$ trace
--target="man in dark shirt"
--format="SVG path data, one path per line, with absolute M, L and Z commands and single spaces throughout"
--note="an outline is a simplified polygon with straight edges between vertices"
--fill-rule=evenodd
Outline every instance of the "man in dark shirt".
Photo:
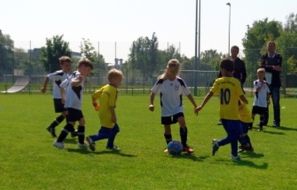
M 242 88 L 246 80 L 246 69 L 244 61 L 239 58 L 238 55 L 239 51 L 239 47 L 237 46 L 232 46 L 231 51 L 231 55 L 230 60 L 232 60 L 234 65 L 233 76 L 234 77 L 236 78 L 240 81 Z M 222 77 L 222 75 L 220 71 L 217 78 Z
M 239 52 L 239 47 L 237 46 L 232 46 L 231 51 L 231 60 L 233 61 L 234 65 L 233 77 L 237 78 L 241 83 L 242 88 L 246 80 L 246 69 L 244 61 L 237 57 Z
M 280 127 L 280 95 L 281 79 L 280 74 L 282 70 L 281 65 L 282 67 L 282 58 L 280 54 L 276 53 L 276 46 L 275 42 L 271 41 L 269 41 L 267 47 L 267 53 L 262 56 L 261 59 L 261 63 L 260 67 L 265 68 L 266 73 L 265 76 L 266 80 L 269 85 L 270 90 L 272 99 L 274 114 L 274 127 Z M 268 118 L 267 116 L 267 120 L 268 122 Z

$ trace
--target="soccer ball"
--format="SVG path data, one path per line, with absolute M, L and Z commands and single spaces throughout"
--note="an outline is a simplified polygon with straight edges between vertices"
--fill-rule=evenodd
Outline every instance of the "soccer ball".
M 183 144 L 182 146 L 181 142 L 173 140 L 174 141 L 172 141 L 167 145 L 168 153 L 172 155 L 177 155 L 181 154 L 181 153 L 183 149 Z

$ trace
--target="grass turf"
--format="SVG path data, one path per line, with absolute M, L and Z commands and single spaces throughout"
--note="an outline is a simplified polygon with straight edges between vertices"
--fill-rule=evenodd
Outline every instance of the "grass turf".
M 77 140 L 67 137 L 64 150 L 58 150 L 52 146 L 53 140 L 45 129 L 55 117 L 51 97 L 47 95 L 37 95 L 19 94 L 17 95 L 0 95 L 0 142 L 1 146 L 0 153 L 0 189 L 107 189 L 260 189 L 296 189 L 297 185 L 296 161 L 297 153 L 296 99 L 281 99 L 282 128 L 278 129 L 266 127 L 263 132 L 249 131 L 256 153 L 248 154 L 241 154 L 242 161 L 235 163 L 230 160 L 230 146 L 221 147 L 215 157 L 211 157 L 211 139 L 224 137 L 226 135 L 222 127 L 217 125 L 218 119 L 218 98 L 213 98 L 198 117 L 194 115 L 193 110 L 188 101 L 184 99 L 186 120 L 189 131 L 189 144 L 195 148 L 195 154 L 191 155 L 171 156 L 164 154 L 165 142 L 163 135 L 163 128 L 160 124 L 160 110 L 157 99 L 155 103 L 157 108 L 153 113 L 148 111 L 148 96 L 119 96 L 117 107 L 118 122 L 121 130 L 116 139 L 116 143 L 121 149 L 120 153 L 105 150 L 106 140 L 98 141 L 95 152 L 77 150 Z M 85 95 L 83 110 L 86 121 L 86 135 L 97 133 L 100 125 L 97 115 L 92 109 L 90 95 Z M 178 125 L 172 126 L 173 139 L 179 140 Z M 65 123 L 57 127 L 58 134 Z M 270 122 L 273 117 L 272 110 L 270 110 Z M 195 98 L 198 103 L 203 98 Z

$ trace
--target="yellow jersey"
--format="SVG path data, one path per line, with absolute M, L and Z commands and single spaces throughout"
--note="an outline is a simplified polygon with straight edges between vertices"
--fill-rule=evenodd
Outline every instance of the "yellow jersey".
M 246 104 L 241 103 L 243 104 L 239 105 L 239 117 L 241 122 L 247 123 L 251 123 L 253 122 L 251 113 L 249 109 Z
M 222 77 L 217 79 L 216 79 L 211 89 L 209 90 L 215 95 L 219 95 L 220 99 L 220 118 L 222 119 L 235 120 L 239 120 L 239 116 L 238 103 L 240 98 L 238 98 L 244 94 L 240 84 L 239 80 L 233 77 Z
M 112 120 L 112 114 L 111 109 L 115 108 L 116 107 L 117 93 L 118 93 L 117 88 L 108 84 L 93 92 L 95 93 L 92 96 L 93 99 L 99 100 L 100 107 L 98 112 L 101 125 L 102 126 L 108 128 L 113 128 L 115 124 Z

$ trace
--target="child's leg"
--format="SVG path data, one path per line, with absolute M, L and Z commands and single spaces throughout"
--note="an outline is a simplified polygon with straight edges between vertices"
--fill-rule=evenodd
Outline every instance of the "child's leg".
M 107 144 L 108 149 L 109 148 L 113 148 L 114 146 L 114 140 L 117 134 L 120 130 L 118 125 L 116 123 L 115 126 L 111 129 Z
M 56 118 L 49 126 L 48 128 L 52 128 L 53 129 L 61 123 L 65 118 L 66 117 L 62 114 L 57 117 Z
M 93 142 L 103 139 L 109 138 L 111 129 L 105 127 L 101 127 L 96 135 L 92 135 L 88 137 L 93 141 L 91 142 Z
M 164 136 L 167 144 L 172 141 L 171 128 L 171 126 L 169 125 L 164 124 Z
M 57 142 L 63 142 L 66 138 L 69 132 L 70 132 L 70 133 L 74 131 L 74 127 L 72 126 L 74 126 L 74 122 L 68 122 L 64 128 L 61 132 L 58 138 L 57 137 Z
M 231 154 L 236 157 L 238 154 L 238 143 L 237 143 L 239 139 L 240 133 L 241 135 L 241 130 L 240 123 L 239 121 L 235 121 L 225 120 L 223 119 L 222 121 L 224 128 L 227 133 L 227 137 L 219 141 L 218 140 L 218 145 L 221 146 L 225 145 L 229 143 L 231 143 Z
M 79 124 L 78 128 L 77 133 L 79 144 L 84 144 L 85 134 L 85 122 L 84 118 L 82 118 L 79 120 Z
M 180 136 L 182 144 L 184 147 L 187 147 L 187 129 L 184 117 L 180 117 L 179 116 L 178 121 L 180 128 Z

